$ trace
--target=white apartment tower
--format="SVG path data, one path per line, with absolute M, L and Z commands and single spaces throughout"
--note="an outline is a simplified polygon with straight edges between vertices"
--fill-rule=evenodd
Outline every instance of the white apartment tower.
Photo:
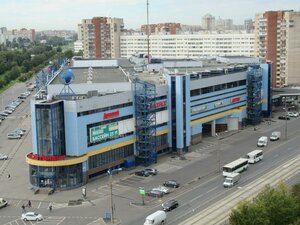
M 116 18 L 100 17 L 95 17 L 91 19 L 83 19 L 81 24 L 78 25 L 79 33 L 78 37 L 82 39 L 83 47 L 84 58 L 120 58 L 120 39 L 121 31 L 124 27 L 123 23 L 123 19 Z
M 286 86 L 289 84 L 295 84 L 300 85 L 300 16 L 300 12 L 288 11 L 267 11 L 267 12 L 256 14 L 255 23 L 255 56 L 268 61 L 272 62 L 272 85 L 274 88 L 278 88 Z

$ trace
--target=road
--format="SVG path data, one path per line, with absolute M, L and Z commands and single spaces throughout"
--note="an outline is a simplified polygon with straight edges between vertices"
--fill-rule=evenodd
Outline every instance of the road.
M 246 185 L 299 154 L 300 138 L 299 140 L 300 126 L 300 118 L 288 121 L 288 141 L 283 140 L 285 121 L 277 121 L 268 126 L 255 132 L 250 129 L 246 129 L 232 136 L 219 140 L 211 138 L 206 141 L 207 147 L 193 147 L 194 151 L 186 155 L 186 160 L 181 160 L 167 156 L 161 157 L 156 166 L 159 171 L 158 175 L 146 178 L 133 176 L 130 171 L 122 172 L 113 176 L 113 186 L 116 217 L 121 220 L 123 225 L 142 225 L 146 216 L 159 209 L 162 202 L 174 198 L 179 201 L 180 207 L 167 213 L 168 224 L 178 224 L 197 212 L 201 211 L 215 202 L 242 188 Z M 31 151 L 30 119 L 25 117 L 29 112 L 29 98 L 9 118 L 4 121 L 0 127 L 1 134 L 0 139 L 0 152 L 7 154 L 13 158 L 6 162 L 0 162 L 0 176 L 1 182 L 12 182 L 12 187 L 24 185 L 23 191 L 20 187 L 12 196 L 13 187 L 8 192 L 2 191 L 2 197 L 8 198 L 10 206 L 0 210 L 0 224 L 25 224 L 20 218 L 22 204 L 26 204 L 28 194 L 28 166 L 24 161 L 24 155 Z M 110 210 L 108 182 L 107 176 L 90 182 L 87 186 L 88 201 L 79 206 L 68 206 L 62 203 L 57 203 L 59 198 L 66 200 L 72 196 L 77 199 L 80 194 L 80 189 L 57 193 L 52 196 L 29 196 L 32 201 L 32 210 L 44 214 L 45 220 L 37 224 L 59 225 L 80 225 L 92 223 L 105 215 Z M 264 160 L 249 167 L 248 171 L 244 172 L 238 186 L 228 189 L 222 188 L 223 178 L 219 172 L 218 153 L 220 157 L 220 166 L 238 158 L 255 149 L 257 140 L 260 136 L 265 135 L 269 136 L 273 130 L 281 130 L 282 138 L 278 141 L 269 143 L 264 150 Z M 176 179 L 182 186 L 161 199 L 157 199 L 146 197 L 146 206 L 140 204 L 142 200 L 138 193 L 138 188 L 142 186 L 149 190 L 169 179 Z M 19 126 L 25 126 L 28 130 L 28 135 L 21 140 L 7 140 L 6 133 Z M 4 96 L 5 100 L 11 98 L 10 93 L 24 92 L 26 84 L 18 84 L 15 91 L 8 90 Z M 47 208 L 50 202 L 54 202 L 52 213 Z M 11 181 L 6 181 L 6 173 L 12 173 Z M 299 175 L 295 173 L 294 183 L 299 182 Z

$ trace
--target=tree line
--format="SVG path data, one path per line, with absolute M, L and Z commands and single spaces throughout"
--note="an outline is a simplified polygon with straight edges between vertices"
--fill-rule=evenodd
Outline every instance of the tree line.
M 19 38 L 11 43 L 8 43 L 0 45 L 0 89 L 7 86 L 10 82 L 15 80 L 24 82 L 30 78 L 36 73 L 46 66 L 49 65 L 49 61 L 56 61 L 55 59 L 68 57 L 70 59 L 73 55 L 73 51 L 69 50 L 63 51 L 61 46 L 62 42 L 57 38 L 50 42 L 52 44 L 41 44 L 37 42 L 33 42 L 28 45 L 23 45 L 28 41 L 25 39 Z M 10 46 L 13 44 L 13 47 Z
M 290 189 L 283 183 L 281 183 L 275 187 L 266 186 L 264 190 L 252 201 L 244 201 L 240 202 L 236 209 L 232 210 L 229 221 L 230 225 L 300 225 L 300 183 L 295 185 Z

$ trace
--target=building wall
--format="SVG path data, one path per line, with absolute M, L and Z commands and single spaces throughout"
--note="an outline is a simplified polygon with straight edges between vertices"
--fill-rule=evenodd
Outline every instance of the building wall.
M 300 33 L 299 29 L 300 25 L 299 21 L 300 16 L 300 12 L 286 11 L 267 11 L 267 12 L 256 15 L 255 24 L 255 56 L 259 57 L 264 60 L 272 62 L 272 88 L 279 88 L 287 85 L 291 83 L 300 84 L 300 78 L 296 75 L 299 74 L 299 67 L 296 62 L 299 57 L 300 53 L 299 41 Z
M 150 53 L 153 57 L 168 58 L 192 58 L 196 59 L 205 56 L 254 56 L 254 34 L 242 34 L 233 33 L 229 34 L 193 34 L 171 35 L 150 35 Z M 121 58 L 129 58 L 137 52 L 146 53 L 147 51 L 147 35 L 121 35 Z

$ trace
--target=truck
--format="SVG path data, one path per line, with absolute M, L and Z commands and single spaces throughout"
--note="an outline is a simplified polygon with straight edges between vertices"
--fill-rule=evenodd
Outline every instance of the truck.
M 272 132 L 272 133 L 270 137 L 270 140 L 273 141 L 279 140 L 280 136 L 281 136 L 281 132 L 277 131 L 276 131 Z
M 258 147 L 266 147 L 268 142 L 268 137 L 267 136 L 263 136 L 259 138 L 257 144 Z
M 153 213 L 146 217 L 146 219 L 144 225 L 161 225 L 166 223 L 166 213 L 164 211 L 160 210 L 159 210 L 154 213 Z
M 232 173 L 226 177 L 224 181 L 223 185 L 226 189 L 226 187 L 231 187 L 238 183 L 238 182 L 240 178 L 240 173 Z

